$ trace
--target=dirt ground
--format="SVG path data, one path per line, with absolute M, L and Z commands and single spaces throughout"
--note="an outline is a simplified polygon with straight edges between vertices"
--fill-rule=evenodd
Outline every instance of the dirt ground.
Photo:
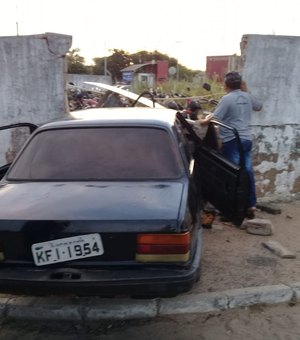
M 254 235 L 233 226 L 221 223 L 217 217 L 215 220 L 212 229 L 203 229 L 203 253 L 201 278 L 200 281 L 190 293 L 194 293 L 220 291 L 228 289 L 267 285 L 286 284 L 300 282 L 300 199 L 288 202 L 276 202 L 270 203 L 281 210 L 281 214 L 272 214 L 265 211 L 257 211 L 256 218 L 268 219 L 273 223 L 273 235 L 269 236 Z M 283 246 L 296 254 L 296 259 L 280 258 L 261 244 L 268 240 L 277 241 Z

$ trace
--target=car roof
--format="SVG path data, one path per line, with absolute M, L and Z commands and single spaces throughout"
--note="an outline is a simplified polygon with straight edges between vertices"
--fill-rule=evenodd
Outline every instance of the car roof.
M 176 118 L 176 112 L 175 110 L 163 108 L 164 109 L 141 107 L 117 107 L 113 108 L 97 108 L 70 112 L 71 119 L 48 123 L 40 127 L 39 130 L 43 129 L 68 127 L 91 126 L 122 126 L 124 125 L 131 126 L 135 125 L 140 126 L 161 126 L 168 127 L 173 126 Z

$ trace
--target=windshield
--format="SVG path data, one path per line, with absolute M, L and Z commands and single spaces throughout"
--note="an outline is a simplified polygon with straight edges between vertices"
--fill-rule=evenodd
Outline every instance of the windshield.
M 183 171 L 183 165 L 175 142 L 167 131 L 159 128 L 123 127 L 110 127 L 88 128 L 69 128 L 43 131 L 34 136 L 13 165 L 8 175 L 8 180 L 119 180 L 130 180 L 174 178 L 180 177 Z

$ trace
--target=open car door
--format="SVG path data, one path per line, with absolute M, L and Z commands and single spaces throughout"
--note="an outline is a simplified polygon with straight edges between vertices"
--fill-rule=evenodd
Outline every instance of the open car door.
M 202 195 L 204 200 L 209 202 L 217 209 L 227 217 L 231 219 L 234 224 L 239 225 L 243 222 L 247 208 L 250 189 L 250 182 L 248 173 L 245 168 L 244 161 L 244 157 L 240 140 L 238 133 L 234 128 L 216 121 L 211 121 L 208 127 L 205 138 L 202 140 L 197 135 L 190 124 L 178 112 L 177 117 L 185 127 L 189 134 L 188 138 L 195 142 L 194 158 L 195 160 L 195 170 L 198 174 L 197 181 L 201 188 Z M 241 165 L 237 166 L 223 157 L 218 150 L 218 145 L 217 136 L 215 128 L 216 124 L 226 128 L 231 129 L 235 135 L 240 151 Z
M 249 175 L 245 167 L 244 156 L 240 139 L 237 130 L 225 124 L 215 121 L 211 121 L 205 138 L 200 148 L 196 149 L 195 160 L 199 169 L 201 182 L 201 186 L 203 197 L 212 204 L 235 224 L 240 225 L 243 221 L 247 210 L 250 191 L 250 182 Z M 217 125 L 232 130 L 239 148 L 241 163 L 239 166 L 229 161 L 220 154 L 217 149 L 217 139 L 215 127 Z
M 5 163 L 0 165 L 0 179 L 2 179 L 6 173 L 10 166 L 13 160 L 30 135 L 37 127 L 35 124 L 29 123 L 17 123 L 15 124 L 6 125 L 0 127 L 0 135 L 1 139 L 0 154 L 0 158 L 5 157 Z

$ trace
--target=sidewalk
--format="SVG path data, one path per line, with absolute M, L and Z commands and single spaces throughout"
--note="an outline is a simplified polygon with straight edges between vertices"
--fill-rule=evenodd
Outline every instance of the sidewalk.
M 201 278 L 199 283 L 189 292 L 173 298 L 164 298 L 149 300 L 122 299 L 114 298 L 110 299 L 96 298 L 56 297 L 52 296 L 46 298 L 28 297 L 20 297 L 9 295 L 0 295 L 0 317 L 5 318 L 35 320 L 66 320 L 82 322 L 89 321 L 152 318 L 165 315 L 195 313 L 204 313 L 259 304 L 275 304 L 285 302 L 295 303 L 300 300 L 300 200 L 291 202 L 275 204 L 282 210 L 281 214 L 274 215 L 263 211 L 257 213 L 257 217 L 267 219 L 273 223 L 274 231 L 273 236 L 262 236 L 249 234 L 244 230 L 222 224 L 216 219 L 212 229 L 203 229 L 203 258 Z M 287 259 L 281 258 L 262 246 L 262 242 L 267 240 L 275 240 L 296 253 L 296 259 Z

